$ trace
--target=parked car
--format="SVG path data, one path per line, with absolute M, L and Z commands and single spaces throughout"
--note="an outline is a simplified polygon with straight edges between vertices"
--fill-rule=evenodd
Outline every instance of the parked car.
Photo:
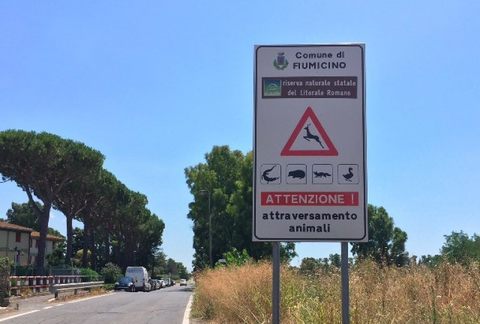
M 157 279 L 150 279 L 150 281 L 149 281 L 151 285 L 152 290 L 156 290 L 161 288 L 160 287 L 159 283 Z
M 149 281 L 149 276 L 147 271 L 145 267 L 137 266 L 128 266 L 126 270 L 125 276 L 127 277 L 131 277 L 132 278 L 135 285 L 135 289 L 138 290 L 147 291 L 151 291 L 152 287 Z
M 122 277 L 116 282 L 114 286 L 114 290 L 122 290 L 134 292 L 136 289 L 133 278 L 129 277 Z
M 180 279 L 180 286 L 187 286 L 187 280 L 185 279 Z
M 165 279 L 160 279 L 161 283 L 161 287 L 163 288 L 167 287 L 167 283 Z

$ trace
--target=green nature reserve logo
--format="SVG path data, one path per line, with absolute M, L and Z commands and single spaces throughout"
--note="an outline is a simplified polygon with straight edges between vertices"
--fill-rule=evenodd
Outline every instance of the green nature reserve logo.
M 266 79 L 265 81 L 264 79 L 263 90 L 263 96 L 268 97 L 276 97 L 281 96 L 281 81 L 279 80 Z

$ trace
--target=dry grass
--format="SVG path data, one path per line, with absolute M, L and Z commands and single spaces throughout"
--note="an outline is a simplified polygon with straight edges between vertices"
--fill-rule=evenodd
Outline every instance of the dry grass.
M 271 282 L 271 268 L 266 264 L 249 264 L 242 267 L 222 268 L 214 270 L 207 270 L 200 274 L 196 279 L 196 292 L 194 300 L 193 316 L 205 319 L 212 319 L 224 323 L 263 323 L 269 320 Z
M 351 323 L 480 323 L 480 269 L 478 263 L 466 267 L 446 263 L 432 269 L 422 266 L 413 266 L 402 268 L 381 267 L 371 262 L 365 262 L 352 268 L 350 272 L 350 305 Z M 259 263 L 237 267 L 208 270 L 197 275 L 195 296 L 192 315 L 216 323 L 269 323 L 271 314 L 271 263 Z M 287 267 L 283 267 L 281 275 L 281 313 L 282 323 L 341 323 L 340 273 L 338 269 L 321 270 L 314 276 L 306 277 Z

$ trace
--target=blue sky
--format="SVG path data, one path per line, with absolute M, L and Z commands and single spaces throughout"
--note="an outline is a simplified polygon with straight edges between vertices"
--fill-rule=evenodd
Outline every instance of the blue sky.
M 255 44 L 305 44 L 359 42 L 366 43 L 368 193 L 370 203 L 384 206 L 400 228 L 408 233 L 407 250 L 414 255 L 436 254 L 445 240 L 443 235 L 462 229 L 471 235 L 480 229 L 478 189 L 480 157 L 479 97 L 480 89 L 479 2 L 473 1 L 183 1 L 162 2 L 158 1 L 1 1 L 0 6 L 0 128 L 45 131 L 82 142 L 106 154 L 105 166 L 130 188 L 148 195 L 150 209 L 166 222 L 163 250 L 166 254 L 190 267 L 193 253 L 191 223 L 186 217 L 191 196 L 185 183 L 184 168 L 204 161 L 204 155 L 215 145 L 225 145 L 246 152 L 252 149 L 253 93 L 253 48 Z M 324 257 L 341 251 L 338 243 L 303 243 L 296 246 L 300 256 L 294 263 L 307 256 Z M 13 184 L 0 184 L 0 215 L 4 215 L 12 202 L 26 202 L 26 195 Z M 65 221 L 62 215 L 53 213 L 50 225 L 64 232 Z

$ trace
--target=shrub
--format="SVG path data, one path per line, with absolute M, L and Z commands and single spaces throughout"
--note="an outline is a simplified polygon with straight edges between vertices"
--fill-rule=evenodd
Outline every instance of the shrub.
M 7 257 L 1 257 L 0 260 L 0 306 L 4 307 L 9 305 L 8 297 L 10 296 L 10 280 L 9 282 L 10 268 L 12 263 L 10 259 Z
M 24 266 L 20 266 L 18 265 L 14 267 L 12 264 L 11 268 L 11 272 L 10 273 L 14 274 L 17 276 L 28 276 L 33 275 L 35 274 L 35 270 L 33 266 L 32 265 Z
M 84 276 L 84 280 L 89 281 L 95 281 L 100 279 L 98 278 L 102 277 L 95 271 L 89 268 L 81 268 L 80 271 L 80 275 L 83 276 Z
M 108 283 L 107 285 L 107 283 L 103 285 L 103 289 L 107 291 L 113 290 L 115 286 L 115 284 L 113 283 Z
M 224 257 L 227 265 L 230 266 L 240 266 L 244 264 L 252 261 L 252 259 L 249 255 L 245 248 L 241 252 L 234 248 L 231 251 L 224 253 Z
M 115 283 L 121 276 L 122 278 L 122 271 L 120 267 L 113 263 L 109 262 L 105 266 L 101 271 L 101 273 L 104 279 L 105 283 Z

